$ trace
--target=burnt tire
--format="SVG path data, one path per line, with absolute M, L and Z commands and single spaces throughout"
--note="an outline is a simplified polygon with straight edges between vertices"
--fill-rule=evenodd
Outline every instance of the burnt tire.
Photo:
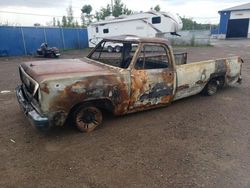
M 215 95 L 218 89 L 218 81 L 214 79 L 213 79 L 209 81 L 205 87 L 203 91 L 203 94 L 207 96 L 211 96 Z
M 102 113 L 99 109 L 94 106 L 86 105 L 80 105 L 75 111 L 73 116 L 73 120 L 76 127 L 82 132 L 91 132 L 98 126 L 102 123 Z

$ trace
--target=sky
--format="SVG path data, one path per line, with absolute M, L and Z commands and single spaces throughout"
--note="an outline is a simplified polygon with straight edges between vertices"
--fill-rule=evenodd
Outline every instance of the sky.
M 105 7 L 112 0 L 61 0 L 59 1 L 49 0 L 0 0 L 0 24 L 19 25 L 26 26 L 30 26 L 35 23 L 39 23 L 42 25 L 51 24 L 54 16 L 61 21 L 63 15 L 66 15 L 66 10 L 69 5 L 72 5 L 75 19 L 77 19 L 80 23 L 81 7 L 86 4 L 90 4 L 93 8 L 92 14 L 99 10 L 101 7 Z M 219 16 L 218 11 L 228 8 L 246 3 L 249 3 L 249 1 L 239 0 L 122 0 L 123 3 L 130 9 L 137 12 L 150 10 L 151 7 L 155 7 L 156 5 L 160 5 L 162 11 L 177 13 L 181 16 L 186 16 L 184 17 L 191 18 L 200 23 L 216 24 L 219 23 Z M 24 15 L 26 14 L 32 14 L 30 15 Z

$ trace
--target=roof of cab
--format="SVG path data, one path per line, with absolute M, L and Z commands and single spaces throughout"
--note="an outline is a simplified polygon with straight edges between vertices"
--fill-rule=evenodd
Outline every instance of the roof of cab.
M 152 37 L 141 37 L 134 35 L 118 35 L 120 36 L 106 37 L 105 36 L 104 40 L 114 41 L 123 42 L 131 42 L 142 43 L 140 42 L 149 43 L 161 43 L 169 45 L 169 41 L 167 39 Z

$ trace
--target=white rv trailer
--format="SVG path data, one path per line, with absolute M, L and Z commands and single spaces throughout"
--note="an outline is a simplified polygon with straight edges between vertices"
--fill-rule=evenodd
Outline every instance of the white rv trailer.
M 143 12 L 131 15 L 123 15 L 116 18 L 112 17 L 108 17 L 103 21 L 93 23 L 89 25 L 88 30 L 89 43 L 89 47 L 93 47 L 104 38 L 113 36 L 122 35 L 134 35 L 142 37 L 156 37 L 162 34 L 167 33 L 171 33 L 176 34 L 180 30 L 181 30 L 183 25 L 181 20 L 179 16 L 175 14 L 164 12 L 148 11 L 150 12 Z M 118 51 L 121 49 L 116 49 L 114 50 Z M 111 47 L 114 48 L 116 47 Z

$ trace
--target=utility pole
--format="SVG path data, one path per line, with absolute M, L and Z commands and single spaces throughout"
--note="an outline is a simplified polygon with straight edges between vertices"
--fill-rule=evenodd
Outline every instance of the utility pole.
M 113 0 L 111 0 L 111 15 L 113 15 Z

